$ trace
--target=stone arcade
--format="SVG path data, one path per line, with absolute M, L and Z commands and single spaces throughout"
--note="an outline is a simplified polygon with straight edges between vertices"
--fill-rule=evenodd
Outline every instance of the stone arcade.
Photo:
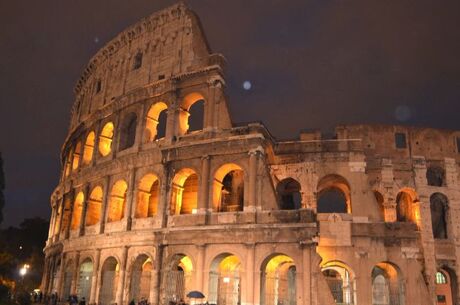
M 165 304 L 183 299 L 189 290 L 202 290 L 210 304 L 237 305 L 323 305 L 344 304 L 371 305 L 460 304 L 457 258 L 460 254 L 460 197 L 459 188 L 460 132 L 397 126 L 339 126 L 334 139 L 322 139 L 320 132 L 303 132 L 298 141 L 277 142 L 260 122 L 237 127 L 232 124 L 225 95 L 224 57 L 210 52 L 197 16 L 183 4 L 177 4 L 143 19 L 118 35 L 92 58 L 76 87 L 69 132 L 62 148 L 62 177 L 51 197 L 52 212 L 42 288 L 47 294 L 57 292 L 62 302 L 72 293 L 85 298 L 91 304 L 127 304 L 144 296 L 152 304 Z

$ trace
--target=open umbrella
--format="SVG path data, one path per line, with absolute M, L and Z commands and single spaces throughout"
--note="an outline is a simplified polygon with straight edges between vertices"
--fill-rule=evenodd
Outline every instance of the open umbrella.
M 186 296 L 189 298 L 201 299 L 205 298 L 205 296 L 202 292 L 198 291 L 190 291 Z

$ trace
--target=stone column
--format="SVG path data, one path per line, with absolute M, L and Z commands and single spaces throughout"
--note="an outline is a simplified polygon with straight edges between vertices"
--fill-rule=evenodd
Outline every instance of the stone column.
M 195 278 L 196 282 L 193 288 L 199 291 L 203 291 L 204 284 L 203 280 L 204 276 L 205 264 L 205 252 L 206 246 L 205 244 L 195 245 L 198 249 L 197 261 L 196 272 L 196 276 Z
M 45 257 L 44 263 L 43 274 L 41 283 L 40 288 L 40 290 L 44 293 L 46 292 L 48 277 L 49 279 L 49 257 Z
M 129 176 L 128 192 L 126 198 L 126 204 L 124 214 L 126 218 L 126 228 L 128 231 L 131 230 L 132 222 L 133 205 L 135 200 L 134 201 L 135 196 L 134 196 L 136 188 L 135 184 L 136 180 L 136 169 L 132 169 Z
M 79 274 L 80 257 L 80 253 L 81 252 L 77 251 L 75 257 L 75 264 L 72 279 L 72 281 L 70 293 L 72 294 L 76 294 L 77 282 L 78 282 Z
M 258 151 L 254 150 L 253 150 L 249 152 L 249 181 L 248 185 L 249 193 L 248 191 L 249 197 L 246 203 L 247 204 L 244 208 L 245 211 L 255 211 L 256 199 L 256 193 L 257 167 L 258 155 Z
M 96 298 L 98 289 L 97 290 L 98 284 L 98 275 L 100 260 L 101 253 L 101 249 L 97 249 L 96 252 L 95 259 L 94 257 L 93 269 L 91 285 L 90 296 L 89 304 L 96 304 L 97 302 Z
M 397 220 L 396 202 L 392 201 L 385 201 L 384 203 L 383 201 L 384 215 L 384 221 L 387 222 L 396 222 Z
M 57 292 L 59 300 L 64 301 L 66 300 L 62 300 L 63 288 L 64 279 L 65 265 L 66 265 L 65 260 L 65 253 L 63 253 L 62 252 L 60 261 L 61 261 L 58 280 L 56 287 L 57 287 Z
M 175 125 L 179 125 L 177 122 L 178 113 L 179 113 L 175 108 L 177 107 L 176 102 L 177 101 L 171 101 L 170 106 L 167 110 L 167 117 L 165 135 L 165 140 L 169 143 L 173 142 L 172 141 L 173 137 L 177 136 L 178 132 L 177 131 L 179 127 Z M 176 100 L 178 98 L 171 96 L 172 99 Z
M 123 249 L 123 253 L 121 259 L 119 273 L 119 282 L 117 286 L 116 299 L 116 301 L 117 305 L 119 305 L 123 304 L 123 295 L 125 280 L 126 268 L 128 251 L 129 247 L 125 246 Z
M 169 178 L 169 164 L 165 164 L 163 167 L 164 169 L 163 173 L 163 177 L 160 181 L 160 193 L 157 212 L 157 217 L 160 217 L 160 227 L 164 227 L 165 223 L 166 215 L 169 214 L 168 203 L 169 203 L 168 196 Z
M 48 241 L 51 241 L 53 236 L 54 236 L 55 220 L 56 222 L 55 216 L 56 218 L 56 207 L 55 209 L 56 204 L 53 202 L 51 211 L 50 222 L 49 230 L 48 235 Z
M 311 245 L 303 245 L 302 249 L 303 263 L 303 297 L 304 298 L 303 303 L 304 305 L 308 305 L 312 304 L 311 289 L 311 252 L 312 250 Z
M 57 240 L 60 240 L 61 238 L 62 226 L 63 218 L 65 210 L 64 203 L 65 205 L 65 199 L 64 201 L 65 194 L 61 199 L 59 204 L 61 207 L 61 214 L 59 215 L 60 214 L 56 215 L 59 217 L 58 223 L 59 221 L 58 231 L 56 232 Z M 58 207 L 58 212 L 59 210 L 59 205 Z
M 208 208 L 209 194 L 209 189 L 210 161 L 210 157 L 208 155 L 201 157 L 201 180 L 200 189 L 198 194 L 199 198 L 198 203 L 198 213 L 204 213 L 206 212 Z
M 110 177 L 106 176 L 104 180 L 104 190 L 102 206 L 101 208 L 102 210 L 99 223 L 100 224 L 99 233 L 100 234 L 104 233 L 105 224 L 106 220 L 106 217 L 108 206 L 110 191 Z
M 65 233 L 65 239 L 68 239 L 70 235 L 72 221 L 73 215 L 74 206 L 75 202 L 75 193 L 76 192 L 73 191 L 69 192 L 68 196 L 71 197 L 70 202 L 70 210 L 69 217 L 66 230 Z M 64 210 L 65 208 L 65 204 L 66 200 L 64 200 Z
M 79 236 L 83 236 L 85 233 L 86 220 L 86 216 L 89 199 L 89 185 L 86 185 L 84 188 L 84 201 L 83 205 L 81 218 L 80 221 Z
M 244 303 L 248 305 L 252 305 L 255 304 L 254 295 L 254 289 L 255 287 L 254 282 L 254 278 L 255 270 L 254 272 L 255 260 L 255 244 L 249 243 L 247 245 L 246 243 L 247 252 L 246 250 L 247 255 L 246 268 L 246 291 L 247 291 L 246 295 L 246 299 Z
M 156 255 L 154 263 L 154 269 L 152 270 L 151 279 L 151 285 L 149 301 L 150 301 L 151 305 L 158 305 L 160 302 L 160 297 L 161 275 L 161 270 L 162 260 L 163 250 L 164 246 L 159 244 L 157 247 Z

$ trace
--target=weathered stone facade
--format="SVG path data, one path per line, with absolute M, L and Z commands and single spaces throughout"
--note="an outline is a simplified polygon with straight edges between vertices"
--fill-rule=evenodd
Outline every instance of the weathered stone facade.
M 127 304 L 133 299 L 147 298 L 151 304 L 165 304 L 182 299 L 191 290 L 202 290 L 210 304 L 253 305 L 412 304 L 460 304 L 457 259 L 460 255 L 460 195 L 459 190 L 460 132 L 398 126 L 341 126 L 336 129 L 336 139 L 324 140 L 319 132 L 303 132 L 298 141 L 277 142 L 260 122 L 237 127 L 232 124 L 225 95 L 224 58 L 218 54 L 211 54 L 197 16 L 182 4 L 178 4 L 145 18 L 120 34 L 94 56 L 77 85 L 69 132 L 62 149 L 62 179 L 51 197 L 52 211 L 42 288 L 48 294 L 56 292 L 62 302 L 72 293 L 85 298 L 89 304 Z M 191 132 L 194 110 L 199 107 L 204 111 L 200 129 Z

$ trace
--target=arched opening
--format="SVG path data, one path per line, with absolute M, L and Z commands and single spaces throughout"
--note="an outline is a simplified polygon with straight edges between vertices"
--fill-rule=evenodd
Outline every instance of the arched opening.
M 159 139 L 165 136 L 166 130 L 167 105 L 163 102 L 157 102 L 151 106 L 147 114 L 146 120 L 146 124 L 144 136 L 144 142 L 150 142 L 156 139 Z
M 340 263 L 336 262 L 332 262 L 327 264 L 322 267 L 322 274 L 324 277 L 331 293 L 332 297 L 336 304 L 345 305 L 353 305 L 355 298 L 355 283 L 354 278 L 350 271 L 348 267 Z
M 142 299 L 148 300 L 150 293 L 150 288 L 151 274 L 153 269 L 153 265 L 151 259 L 147 255 L 143 254 L 143 255 L 138 256 L 133 264 L 131 274 L 130 288 L 130 292 L 129 301 L 134 300 L 136 304 Z
M 244 172 L 240 166 L 230 163 L 222 166 L 215 172 L 213 187 L 213 205 L 216 210 L 220 212 L 226 212 L 243 211 L 244 203 Z
M 92 259 L 86 258 L 80 266 L 78 281 L 77 286 L 77 295 L 79 299 L 83 298 L 83 297 L 88 301 L 89 301 L 91 290 L 92 279 L 93 271 L 93 264 L 91 260 Z
M 196 213 L 197 211 L 198 180 L 197 174 L 191 169 L 183 169 L 176 174 L 173 180 L 172 187 L 172 194 L 170 210 L 170 215 L 189 214 Z
M 347 181 L 343 177 L 334 174 L 323 177 L 319 182 L 317 188 L 317 213 L 352 213 L 351 204 L 351 194 L 350 187 Z
M 134 58 L 133 65 L 133 70 L 135 70 L 141 68 L 142 64 L 143 56 L 142 52 L 138 51 Z
M 218 256 L 213 261 L 211 265 L 209 277 L 209 289 L 208 302 L 211 304 L 237 305 L 241 304 L 241 284 L 240 275 L 241 261 L 237 256 L 227 253 Z
M 395 268 L 392 264 L 386 263 L 379 263 L 373 268 L 372 273 L 372 305 L 404 305 L 404 289 L 403 280 L 400 274 L 399 269 Z
M 136 218 L 143 218 L 152 217 L 156 215 L 158 206 L 159 196 L 159 181 L 157 177 L 153 174 L 146 174 L 140 181 L 138 185 L 137 196 L 137 203 L 135 215 Z
M 169 302 L 177 302 L 181 300 L 185 300 L 186 294 L 188 292 L 191 290 L 192 279 L 193 265 L 192 261 L 189 257 L 182 254 L 178 254 L 173 256 L 169 265 L 168 265 L 163 278 L 163 289 L 165 292 L 165 304 L 169 304 Z
M 72 171 L 74 171 L 79 168 L 80 162 L 81 147 L 81 143 L 80 141 L 76 143 L 75 149 L 73 155 L 72 167 Z
M 413 207 L 415 202 L 419 202 L 416 193 L 410 189 L 406 188 L 399 192 L 396 198 L 397 221 L 402 222 L 415 222 L 416 218 L 415 212 Z
M 294 210 L 302 208 L 301 201 L 301 191 L 300 193 L 301 186 L 299 182 L 292 178 L 286 178 L 279 182 L 276 188 L 277 193 L 278 197 L 279 206 L 281 210 Z
M 104 126 L 100 134 L 99 139 L 99 144 L 98 146 L 101 156 L 107 156 L 111 151 L 112 144 L 114 132 L 114 126 L 112 122 L 107 122 Z
M 440 166 L 432 165 L 427 168 L 426 174 L 427 184 L 431 186 L 433 186 L 440 187 L 444 185 L 445 175 L 444 169 Z
M 119 273 L 119 265 L 117 261 L 114 257 L 108 257 L 105 261 L 101 269 L 101 283 L 99 297 L 99 305 L 110 305 L 116 303 L 116 295 Z
M 136 133 L 137 121 L 137 116 L 135 113 L 131 112 L 125 116 L 121 125 L 120 136 L 120 140 L 119 149 L 120 151 L 124 150 L 133 146 L 135 142 Z
M 436 287 L 435 288 L 436 292 L 437 304 L 442 305 L 454 305 L 453 301 L 455 300 L 456 296 L 455 292 L 456 290 L 456 280 L 455 273 L 451 270 L 441 269 L 437 271 L 435 279 L 436 283 Z
M 192 93 L 187 95 L 184 99 L 180 109 L 179 118 L 179 125 L 181 134 L 185 134 L 192 131 L 199 130 L 203 129 L 204 121 L 204 98 L 201 94 L 197 93 Z
M 432 227 L 433 237 L 436 239 L 447 239 L 447 218 L 448 200 L 446 196 L 440 193 L 435 193 L 430 196 L 430 207 L 431 213 Z
M 80 225 L 83 208 L 84 202 L 84 196 L 83 192 L 79 192 L 75 198 L 74 204 L 73 207 L 73 211 L 71 225 L 71 230 L 75 230 L 80 228 Z
M 58 235 L 60 231 L 60 226 L 61 222 L 60 221 L 63 210 L 63 206 L 61 205 L 60 204 L 57 208 L 56 215 L 54 221 L 54 229 L 53 231 L 54 235 Z
M 94 187 L 90 194 L 86 213 L 86 226 L 91 226 L 96 224 L 100 221 L 101 211 L 103 196 L 103 191 L 101 187 L 99 186 L 95 186 L 97 187 Z
M 296 305 L 296 269 L 294 261 L 291 257 L 281 254 L 277 254 L 266 259 L 261 269 L 261 305 Z
M 126 200 L 126 194 L 128 186 L 124 180 L 119 180 L 113 185 L 110 197 L 109 205 L 107 222 L 111 222 L 120 221 L 124 216 L 124 212 Z
M 92 131 L 87 135 L 84 147 L 83 156 L 83 164 L 86 165 L 87 165 L 92 161 L 95 143 L 95 133 Z
M 65 266 L 64 277 L 62 295 L 62 300 L 67 300 L 70 295 L 71 289 L 72 280 L 74 269 L 74 265 L 72 261 L 68 261 L 66 265 Z
M 373 193 L 378 205 L 379 210 L 383 220 L 386 220 L 385 213 L 384 202 L 384 198 L 382 194 L 379 191 L 375 190 L 374 189 Z

